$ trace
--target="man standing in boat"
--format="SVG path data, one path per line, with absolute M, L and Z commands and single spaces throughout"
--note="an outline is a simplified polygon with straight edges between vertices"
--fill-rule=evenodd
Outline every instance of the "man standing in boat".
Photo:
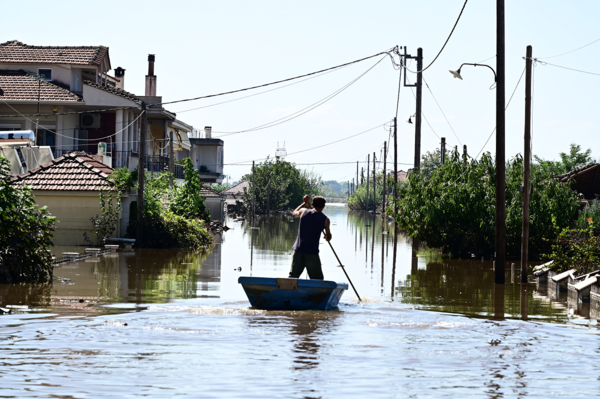
M 324 280 L 319 254 L 319 243 L 323 230 L 325 230 L 325 240 L 330 241 L 332 237 L 330 230 L 330 220 L 322 212 L 325 206 L 326 201 L 324 197 L 320 196 L 314 196 L 311 208 L 309 195 L 303 197 L 303 203 L 296 208 L 292 214 L 294 218 L 300 218 L 298 235 L 295 244 L 293 245 L 294 253 L 291 267 L 289 275 L 290 278 L 299 278 L 306 267 L 310 279 L 315 279 Z

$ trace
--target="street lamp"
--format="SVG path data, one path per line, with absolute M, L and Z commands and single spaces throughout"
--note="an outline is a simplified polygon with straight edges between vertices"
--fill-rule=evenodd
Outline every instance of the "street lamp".
M 464 80 L 463 79 L 460 73 L 463 66 L 466 65 L 477 67 L 478 66 L 484 66 L 490 69 L 494 74 L 494 82 L 497 82 L 497 78 L 496 73 L 492 67 L 488 65 L 484 64 L 470 63 L 463 63 L 456 71 L 450 70 L 449 71 L 454 77 L 455 78 L 459 78 L 460 80 Z
M 505 221 L 506 217 L 505 208 L 505 110 L 504 86 L 505 84 L 504 77 L 504 0 L 497 0 L 498 6 L 498 40 L 497 47 L 498 55 L 497 60 L 498 62 L 497 67 L 500 78 L 500 82 L 498 82 L 498 77 L 495 70 L 490 66 L 485 64 L 467 63 L 463 63 L 456 71 L 450 70 L 449 72 L 456 78 L 462 80 L 461 70 L 464 65 L 475 66 L 484 66 L 490 69 L 494 74 L 494 83 L 493 87 L 498 84 L 496 95 L 496 176 L 495 189 L 496 187 L 495 207 L 495 257 L 496 261 L 495 272 L 495 284 L 505 284 L 505 278 L 504 274 L 505 262 Z

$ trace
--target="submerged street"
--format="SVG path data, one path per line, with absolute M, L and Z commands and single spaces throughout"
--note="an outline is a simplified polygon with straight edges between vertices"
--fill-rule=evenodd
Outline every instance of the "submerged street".
M 491 398 L 510 397 L 580 397 L 597 395 L 600 370 L 597 360 L 600 335 L 595 321 L 589 319 L 589 307 L 571 307 L 566 297 L 550 298 L 545 289 L 532 283 L 522 289 L 519 275 L 507 268 L 506 287 L 495 288 L 491 259 L 447 260 L 398 233 L 395 257 L 392 226 L 382 226 L 380 216 L 349 212 L 343 205 L 328 204 L 324 212 L 331 220 L 332 244 L 364 302 L 358 302 L 351 288 L 342 297 L 338 311 L 265 311 L 252 309 L 237 279 L 241 276 L 287 277 L 299 220 L 276 217 L 258 219 L 254 229 L 246 222 L 226 221 L 231 230 L 218 235 L 215 248 L 207 254 L 155 249 L 127 250 L 59 265 L 52 286 L 0 286 L 5 305 L 29 305 L 29 309 L 13 309 L 13 314 L 0 315 L 2 397 L 221 397 L 234 398 L 423 397 L 466 396 Z M 323 240 L 320 247 L 325 279 L 347 282 L 330 249 Z M 68 251 L 83 252 L 84 247 L 55 247 L 55 256 Z

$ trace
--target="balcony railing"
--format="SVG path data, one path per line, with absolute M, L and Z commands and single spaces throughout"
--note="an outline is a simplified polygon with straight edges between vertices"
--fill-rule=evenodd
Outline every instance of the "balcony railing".
M 155 155 L 154 157 L 149 155 L 145 156 L 144 165 L 145 169 L 151 172 L 157 173 L 168 169 L 169 165 L 169 157 Z M 130 157 L 139 158 L 139 153 L 131 151 L 117 151 L 115 150 L 106 154 L 106 155 L 111 157 L 112 167 L 116 169 L 123 167 L 128 167 Z M 174 177 L 178 179 L 184 179 L 184 169 L 182 165 L 174 164 Z M 75 150 L 71 149 L 67 150 L 63 149 L 54 149 L 53 154 L 55 159 Z M 90 155 L 95 155 L 97 154 L 85 151 Z

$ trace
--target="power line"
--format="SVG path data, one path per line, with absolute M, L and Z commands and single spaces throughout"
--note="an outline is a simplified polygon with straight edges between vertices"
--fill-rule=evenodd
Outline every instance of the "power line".
M 600 76 L 600 73 L 597 73 L 585 71 L 567 67 L 562 66 L 546 62 L 541 60 L 537 58 L 533 58 L 532 60 L 537 63 L 539 63 L 544 66 L 546 65 L 550 65 L 556 67 L 569 70 L 592 75 Z M 523 57 L 524 59 L 527 57 Z
M 505 107 L 505 111 L 507 110 L 516 91 L 525 72 L 525 68 L 524 68 L 522 73 L 508 102 Z M 495 126 L 492 132 L 479 152 L 475 157 L 475 159 L 479 156 L 491 138 L 495 132 L 496 131 L 496 127 Z
M 573 52 L 577 51 L 597 42 L 600 41 L 600 38 L 599 38 L 583 46 L 567 52 L 551 56 L 543 57 L 538 57 L 544 59 L 545 59 L 557 57 L 564 55 L 569 54 Z
M 331 142 L 314 147 L 290 153 L 287 154 L 287 156 L 295 155 L 296 154 L 309 151 L 327 146 L 333 144 L 350 139 L 359 135 L 364 134 L 371 131 L 383 126 L 383 124 L 381 124 L 374 127 L 356 134 L 346 137 L 342 139 Z M 241 161 L 232 163 L 233 164 L 238 164 L 247 162 L 258 161 L 262 161 L 267 159 L 268 158 L 264 158 L 260 159 L 257 159 L 245 161 Z
M 434 95 L 428 84 L 425 80 L 423 77 L 423 79 L 424 81 L 433 98 L 448 124 L 453 133 L 459 142 L 460 145 L 462 145 L 462 143 L 458 137 L 456 133 L 450 123 L 444 112 Z
M 259 88 L 277 84 L 313 75 L 336 69 L 367 60 L 384 54 L 389 56 L 389 53 L 397 49 L 397 47 L 366 57 L 353 61 L 310 73 L 297 76 L 269 83 L 231 91 L 208 95 L 185 99 L 159 103 L 149 104 L 150 105 L 164 105 L 185 102 L 231 94 L 235 93 Z
M 465 1 L 457 19 L 449 35 L 444 44 L 436 56 L 430 64 L 426 67 L 420 71 L 409 71 L 413 73 L 420 73 L 430 68 L 440 55 L 445 48 L 451 37 L 462 15 L 468 0 L 465 0 Z M 399 51 L 397 54 L 400 56 Z
M 320 75 L 309 77 L 305 79 L 295 82 L 279 87 L 267 90 L 257 93 L 241 97 L 234 99 L 212 104 L 200 107 L 198 107 L 181 111 L 176 111 L 176 113 L 182 113 L 202 109 L 233 102 L 252 97 L 267 93 L 278 90 L 307 81 L 313 79 L 317 78 L 338 70 L 345 68 L 346 67 L 341 67 L 341 68 L 334 70 L 329 71 L 324 73 Z
M 291 114 L 268 123 L 244 130 L 232 132 L 214 132 L 220 134 L 219 137 L 225 137 L 231 135 L 255 131 L 272 127 L 287 122 L 305 114 L 324 104 L 344 91 L 360 79 L 369 72 L 382 61 L 386 57 L 382 57 L 380 60 L 356 78 L 331 94 L 320 100 L 302 109 Z

